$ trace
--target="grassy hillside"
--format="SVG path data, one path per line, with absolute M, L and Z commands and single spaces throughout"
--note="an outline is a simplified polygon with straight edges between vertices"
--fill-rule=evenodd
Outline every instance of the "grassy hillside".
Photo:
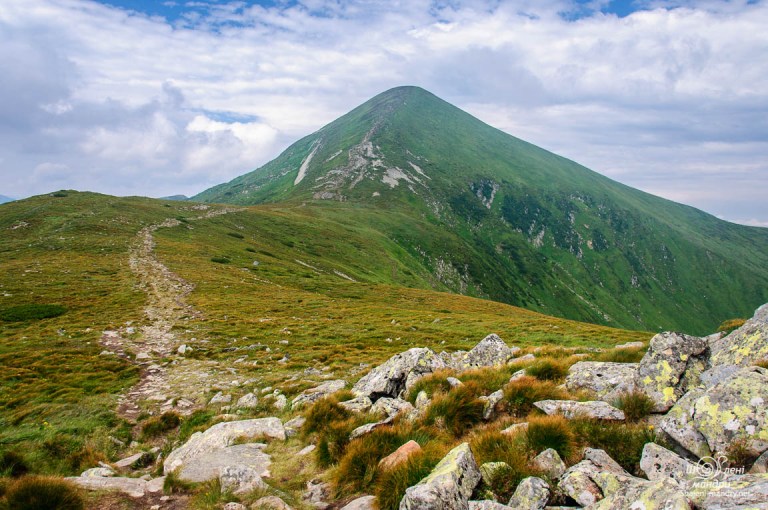
M 129 264 L 129 254 L 142 228 L 174 218 L 179 224 L 156 230 L 154 252 L 161 263 L 195 287 L 185 300 L 196 311 L 172 327 L 178 341 L 195 349 L 185 358 L 170 353 L 154 361 L 178 376 L 168 393 L 169 399 L 185 389 L 188 366 L 212 376 L 198 395 L 197 405 L 204 405 L 219 385 L 236 378 L 256 387 L 275 386 L 291 397 L 308 385 L 307 368 L 353 380 L 363 364 L 375 364 L 411 346 L 430 346 L 437 350 L 467 348 L 492 331 L 512 344 L 531 347 L 546 344 L 608 347 L 620 342 L 648 339 L 650 335 L 554 318 L 495 302 L 431 290 L 448 288 L 421 270 L 410 252 L 352 215 L 326 215 L 321 208 L 264 206 L 234 210 L 222 216 L 203 217 L 219 207 L 202 210 L 198 204 L 137 198 L 121 198 L 69 191 L 24 200 L 0 206 L 2 272 L 0 276 L 0 403 L 0 454 L 19 452 L 33 471 L 74 474 L 102 460 L 116 460 L 127 450 L 114 441 L 140 440 L 142 425 L 150 419 L 151 402 L 136 420 L 125 420 L 116 414 L 118 398 L 139 380 L 139 369 L 132 361 L 136 351 L 123 356 L 105 355 L 104 330 L 118 330 L 134 345 L 141 345 L 147 295 Z M 36 315 L 45 305 L 59 305 L 51 317 Z
M 306 206 L 308 216 L 365 228 L 393 242 L 412 258 L 405 263 L 411 271 L 452 291 L 500 301 L 567 318 L 646 330 L 677 329 L 703 335 L 729 316 L 745 316 L 768 299 L 768 230 L 731 224 L 707 214 L 621 185 L 566 159 L 501 132 L 417 87 L 402 87 L 385 92 L 288 148 L 283 154 L 261 168 L 199 194 L 194 200 L 240 204 L 269 203 Z

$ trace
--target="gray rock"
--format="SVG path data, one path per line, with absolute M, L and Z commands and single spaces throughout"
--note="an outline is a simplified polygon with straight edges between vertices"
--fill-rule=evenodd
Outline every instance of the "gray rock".
M 643 449 L 640 465 L 641 469 L 645 473 L 649 480 L 653 481 L 671 478 L 677 482 L 685 484 L 691 478 L 692 474 L 698 473 L 697 465 L 681 457 L 675 453 L 665 448 L 654 443 L 647 443 Z
M 630 342 L 623 344 L 617 345 L 613 348 L 618 349 L 639 349 L 644 347 L 644 343 L 639 341 L 635 341 L 637 342 Z
M 244 408 L 251 409 L 257 407 L 259 401 L 257 396 L 253 393 L 247 393 L 237 400 L 236 407 L 240 408 Z
M 523 369 L 517 371 L 510 377 L 509 382 L 513 382 L 522 378 L 526 376 L 526 371 Z
M 425 411 L 429 406 L 431 402 L 426 392 L 422 390 L 417 395 L 415 402 L 415 406 L 418 411 L 421 412 Z
M 486 397 L 480 397 L 480 400 L 484 401 L 483 419 L 487 421 L 493 419 L 496 414 L 496 405 L 502 400 L 504 396 L 504 392 L 500 389 L 492 393 Z
M 528 427 L 528 422 L 519 423 L 513 424 L 506 428 L 501 431 L 502 434 L 507 434 L 511 435 L 527 431 Z
M 223 506 L 223 510 L 248 510 L 246 506 L 240 503 L 234 502 L 228 502 Z
M 187 344 L 181 344 L 177 349 L 177 353 L 180 355 L 184 355 L 189 349 L 189 351 L 193 350 L 186 345 Z
M 209 405 L 222 404 L 230 403 L 232 400 L 232 394 L 224 394 L 220 391 L 213 396 L 209 402 Z
M 603 401 L 588 401 L 584 402 L 561 400 L 545 400 L 533 403 L 535 406 L 543 411 L 548 415 L 560 414 L 569 419 L 577 417 L 581 417 L 605 420 L 612 420 L 621 421 L 625 420 L 624 412 Z
M 673 332 L 666 332 L 655 335 L 651 340 L 649 349 L 644 356 L 640 363 L 637 375 L 637 387 L 650 397 L 655 403 L 654 412 L 666 412 L 688 391 L 697 386 L 700 382 L 701 373 L 709 368 L 709 346 L 707 341 L 701 338 Z
M 339 403 L 340 406 L 350 411 L 355 412 L 361 413 L 366 412 L 370 410 L 372 406 L 372 402 L 369 398 L 364 396 L 360 396 L 348 401 L 340 402 Z
M 537 455 L 532 462 L 533 467 L 540 471 L 544 475 L 551 480 L 557 480 L 563 475 L 567 467 L 555 449 L 549 448 Z
M 708 388 L 727 380 L 734 376 L 743 367 L 736 365 L 716 365 L 703 372 L 700 377 L 700 384 Z
M 222 491 L 229 491 L 236 495 L 246 494 L 258 489 L 264 489 L 268 487 L 261 477 L 263 470 L 261 472 L 249 466 L 236 465 L 222 467 L 219 471 L 219 480 Z
M 435 509 L 456 510 L 468 508 L 468 501 L 481 477 L 478 467 L 468 443 L 462 443 L 449 452 L 438 464 L 429 475 L 414 486 L 408 488 L 399 506 L 399 510 L 431 510 Z
M 385 419 L 378 422 L 371 423 L 365 424 L 354 429 L 350 434 L 349 438 L 352 440 L 367 434 L 380 427 L 388 425 L 392 423 L 394 417 L 389 417 Z
M 71 477 L 65 479 L 86 490 L 99 491 L 118 491 L 134 498 L 143 498 L 147 491 L 147 481 L 137 478 L 115 477 Z
M 302 416 L 298 416 L 284 423 L 284 429 L 287 437 L 292 437 L 296 436 L 307 420 Z
M 567 495 L 582 506 L 590 506 L 603 498 L 602 490 L 595 480 L 599 473 L 611 473 L 615 475 L 630 477 L 628 473 L 602 450 L 587 448 L 584 454 L 584 460 L 567 469 L 560 479 L 558 486 L 561 492 Z
M 280 394 L 275 397 L 275 399 L 273 403 L 273 407 L 279 410 L 284 410 L 287 405 L 287 399 L 285 395 L 281 394 Z
M 502 504 L 495 501 L 489 500 L 482 500 L 478 501 L 468 501 L 468 510 L 510 510 L 511 507 Z
M 635 383 L 638 371 L 639 363 L 625 363 L 580 361 L 571 366 L 565 381 L 566 389 L 571 392 L 586 390 L 594 393 L 598 399 L 608 402 L 612 402 L 622 394 L 634 392 L 636 388 Z
M 321 399 L 346 387 L 346 381 L 342 380 L 333 380 L 331 381 L 327 381 L 316 387 L 305 390 L 292 401 L 292 409 L 297 409 L 309 404 L 311 404 Z
M 705 390 L 701 388 L 690 391 L 669 411 L 661 424 L 662 429 L 688 451 L 700 458 L 706 456 L 724 454 L 734 440 L 745 439 L 747 451 L 756 456 L 768 450 L 768 415 L 765 410 L 768 399 L 768 370 L 757 367 L 746 367 L 737 372 L 733 377 Z
M 446 366 L 444 362 L 431 350 L 427 348 L 414 348 L 405 352 L 397 354 L 381 365 L 375 368 L 356 383 L 352 390 L 357 396 L 365 396 L 375 401 L 382 397 L 396 398 L 403 396 L 408 389 L 420 378 Z
M 154 456 L 148 452 L 139 452 L 128 457 L 122 459 L 114 463 L 114 466 L 122 470 L 132 469 L 149 465 L 154 460 Z
M 302 500 L 306 501 L 308 504 L 316 508 L 323 510 L 331 506 L 326 502 L 330 495 L 330 484 L 317 480 L 312 480 L 307 483 L 307 491 L 302 496 Z
M 518 347 L 510 348 L 497 334 L 490 334 L 482 340 L 474 347 L 470 351 L 465 353 L 461 351 L 452 354 L 450 364 L 452 368 L 461 371 L 473 368 L 499 366 L 507 364 L 520 350 Z
M 116 472 L 112 469 L 108 467 L 95 467 L 97 468 L 92 468 L 85 471 L 81 473 L 80 477 L 112 477 L 116 475 Z
M 512 508 L 522 508 L 532 510 L 543 510 L 546 506 L 550 496 L 550 488 L 548 484 L 540 478 L 534 477 L 529 477 L 522 480 L 516 489 L 514 494 L 507 505 Z
M 203 432 L 198 432 L 192 435 L 184 445 L 170 453 L 164 463 L 164 473 L 167 474 L 185 466 L 202 456 L 229 447 L 238 438 L 267 438 L 284 440 L 286 436 L 284 427 L 278 418 L 262 418 L 256 419 L 219 423 Z
M 631 509 L 654 510 L 690 510 L 691 506 L 682 489 L 674 480 L 666 479 L 649 482 L 639 479 L 635 479 L 631 483 L 627 483 L 619 489 L 614 491 L 596 504 L 590 507 L 590 510 L 622 510 Z M 607 480 L 611 476 L 601 473 L 595 477 L 606 485 L 616 482 Z
M 519 362 L 523 362 L 532 361 L 536 360 L 536 356 L 532 353 L 528 353 L 528 354 L 518 357 L 513 360 L 515 363 Z
M 757 309 L 753 317 L 742 326 L 723 338 L 710 342 L 711 356 L 711 362 L 713 366 L 730 364 L 744 366 L 748 366 L 768 359 L 768 303 Z
M 290 506 L 286 504 L 283 500 L 276 496 L 267 496 L 259 499 L 255 501 L 252 507 L 251 506 L 252 510 L 293 510 Z
M 383 414 L 392 418 L 404 412 L 405 416 L 409 418 L 415 417 L 416 413 L 416 410 L 413 405 L 406 401 L 398 398 L 388 398 L 384 397 L 377 400 L 375 404 L 371 407 L 370 412 L 378 414 Z
M 751 474 L 761 474 L 768 473 L 768 451 L 766 451 L 756 459 L 749 472 Z
M 748 509 L 752 510 L 768 508 L 768 474 L 748 474 L 739 476 L 724 476 L 720 479 L 699 481 L 699 485 L 693 484 L 688 487 L 688 494 L 696 509 L 708 510 L 735 509 Z
M 269 476 L 270 456 L 263 452 L 264 444 L 240 444 L 214 450 L 197 456 L 183 464 L 176 472 L 179 479 L 191 482 L 203 482 L 217 478 L 225 468 L 249 469 L 261 477 Z
M 447 377 L 446 380 L 451 387 L 454 388 L 464 385 L 462 384 L 464 383 L 457 378 L 455 377 L 450 376 L 452 377 Z
M 299 451 L 298 454 L 300 456 L 304 456 L 309 454 L 313 452 L 316 448 L 317 447 L 314 444 L 308 445 Z
M 358 498 L 352 501 L 340 509 L 343 510 L 376 510 L 375 501 L 375 496 L 366 495 Z

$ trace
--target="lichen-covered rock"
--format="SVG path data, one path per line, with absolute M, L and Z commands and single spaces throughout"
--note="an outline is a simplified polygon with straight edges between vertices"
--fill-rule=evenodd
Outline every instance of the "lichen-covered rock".
M 284 423 L 284 429 L 287 437 L 292 437 L 296 436 L 307 420 L 302 416 L 298 416 Z
M 353 430 L 350 434 L 349 438 L 352 440 L 367 434 L 380 427 L 391 424 L 393 420 L 393 417 L 389 417 L 385 419 L 377 422 L 365 424 L 358 427 Z
M 636 381 L 639 364 L 635 363 L 625 363 L 581 361 L 571 366 L 565 381 L 566 389 L 571 392 L 586 390 L 594 393 L 598 399 L 608 402 L 611 402 L 624 393 L 630 393 L 636 390 Z
M 192 435 L 184 445 L 170 453 L 164 463 L 164 473 L 167 474 L 185 466 L 198 457 L 229 447 L 237 438 L 268 438 L 284 440 L 286 436 L 282 423 L 277 417 L 265 418 L 220 423 L 215 425 L 203 432 L 198 432 Z
M 766 451 L 756 459 L 751 468 L 749 472 L 751 474 L 759 474 L 768 473 L 768 451 Z
M 307 489 L 301 499 L 311 506 L 323 510 L 332 506 L 326 501 L 329 499 L 331 492 L 330 484 L 317 480 L 312 480 L 307 483 Z
M 416 409 L 409 402 L 399 398 L 388 398 L 384 397 L 377 400 L 375 404 L 373 404 L 370 410 L 372 413 L 385 415 L 385 416 L 393 418 L 399 414 L 404 413 L 406 417 L 411 418 L 416 415 Z
M 108 467 L 97 467 L 86 470 L 81 473 L 80 477 L 112 477 L 116 475 L 116 472 L 112 469 Z
M 366 396 L 374 402 L 380 398 L 385 397 L 395 398 L 402 397 L 409 388 L 420 378 L 446 366 L 443 360 L 430 349 L 426 348 L 414 348 L 405 352 L 397 354 L 381 365 L 375 368 L 356 383 L 352 390 L 357 396 Z
M 666 332 L 655 335 L 651 340 L 649 349 L 640 362 L 637 375 L 637 387 L 651 398 L 655 403 L 654 412 L 663 412 L 668 411 L 681 396 L 699 384 L 701 375 L 709 366 L 708 362 L 709 346 L 706 340 L 698 337 L 672 332 Z
M 487 462 L 480 465 L 481 480 L 487 485 L 491 485 L 494 479 L 498 473 L 507 470 L 510 466 L 505 462 Z
M 468 506 L 468 501 L 481 477 L 477 464 L 468 443 L 462 443 L 449 452 L 438 464 L 429 475 L 414 486 L 407 489 L 405 494 L 399 505 L 399 510 L 466 510 Z
M 558 484 L 558 489 L 582 506 L 592 505 L 603 498 L 602 490 L 595 480 L 598 474 L 605 473 L 629 477 L 631 476 L 603 450 L 587 448 L 584 453 L 584 460 L 570 467 L 562 476 Z
M 232 394 L 224 394 L 221 390 L 213 396 L 209 402 L 210 405 L 222 404 L 226 404 L 231 402 L 232 398 Z
M 431 400 L 428 396 L 426 392 L 422 390 L 417 395 L 415 401 L 415 405 L 416 409 L 420 412 L 424 412 L 428 408 L 431 403 Z
M 738 372 L 742 367 L 738 365 L 715 365 L 703 372 L 700 377 L 700 384 L 707 388 L 711 387 L 730 378 Z
M 364 396 L 360 396 L 353 399 L 347 401 L 339 402 L 340 406 L 350 411 L 360 413 L 366 412 L 370 410 L 373 404 L 369 398 Z
M 522 480 L 519 484 L 507 505 L 512 508 L 517 508 L 533 510 L 541 510 L 545 508 L 550 496 L 550 487 L 545 481 L 537 477 L 529 477 Z
M 311 404 L 321 399 L 346 387 L 346 381 L 342 380 L 331 380 L 323 383 L 316 387 L 305 390 L 292 401 L 292 409 L 298 409 L 306 405 Z
M 739 476 L 725 476 L 711 481 L 705 480 L 697 485 L 695 481 L 689 485 L 687 493 L 695 507 L 702 510 L 739 509 L 763 509 L 768 508 L 768 474 L 748 474 Z
M 487 396 L 480 397 L 480 400 L 484 402 L 483 415 L 483 419 L 487 421 L 493 419 L 496 414 L 496 405 L 504 398 L 504 393 L 501 389 L 494 392 Z
M 280 498 L 276 496 L 266 496 L 256 500 L 251 508 L 261 510 L 291 510 L 293 509 Z
M 239 465 L 223 466 L 219 472 L 219 480 L 222 491 L 231 492 L 236 495 L 246 494 L 257 489 L 264 489 L 268 487 L 261 477 L 261 472 L 248 466 Z
M 412 455 L 421 451 L 421 447 L 415 440 L 409 440 L 393 452 L 379 461 L 378 467 L 383 470 L 390 469 L 404 462 Z
M 477 500 L 473 501 L 468 501 L 468 510 L 510 510 L 511 507 L 502 504 L 495 501 L 489 500 Z
M 181 480 L 191 482 L 202 482 L 218 478 L 224 468 L 230 467 L 241 469 L 247 469 L 261 476 L 268 476 L 271 459 L 269 455 L 263 452 L 266 445 L 262 443 L 256 444 L 241 444 L 213 450 L 196 456 L 185 461 L 176 471 L 177 477 Z
M 744 440 L 747 451 L 754 455 L 759 455 L 768 449 L 768 414 L 765 410 L 768 399 L 768 370 L 757 367 L 746 367 L 737 372 L 732 378 L 707 389 L 699 388 L 688 393 L 672 408 L 662 422 L 661 428 L 687 450 L 700 458 L 711 455 L 725 453 L 733 440 Z
M 680 483 L 686 484 L 692 473 L 698 472 L 695 464 L 681 457 L 675 453 L 655 443 L 647 443 L 643 449 L 640 466 L 642 470 L 651 481 L 660 480 L 670 478 Z
M 625 420 L 624 412 L 603 401 L 588 401 L 584 402 L 563 400 L 543 400 L 533 404 L 548 415 L 560 414 L 569 419 L 580 417 L 605 420 L 612 420 L 621 421 Z
M 521 350 L 516 347 L 510 348 L 497 334 L 490 334 L 482 340 L 468 352 L 459 351 L 451 354 L 449 364 L 451 368 L 460 371 L 480 367 L 487 367 L 505 365 Z
M 590 506 L 590 510 L 624 510 L 628 509 L 647 510 L 690 510 L 691 506 L 682 489 L 674 480 L 666 479 L 650 482 L 639 479 L 635 479 L 632 483 L 628 483 L 620 490 L 616 490 L 594 505 Z M 600 474 L 595 477 L 600 480 L 610 477 L 610 475 Z
M 532 462 L 533 467 L 540 471 L 540 472 L 551 480 L 557 480 L 563 475 L 567 467 L 555 449 L 549 448 L 537 455 Z
M 255 394 L 251 393 L 247 393 L 238 399 L 236 406 L 238 408 L 251 409 L 257 407 L 259 402 L 258 398 Z
M 765 304 L 756 310 L 755 315 L 743 325 L 726 336 L 715 340 L 710 343 L 712 366 L 732 364 L 744 366 L 752 365 L 759 361 L 768 360 L 768 304 Z

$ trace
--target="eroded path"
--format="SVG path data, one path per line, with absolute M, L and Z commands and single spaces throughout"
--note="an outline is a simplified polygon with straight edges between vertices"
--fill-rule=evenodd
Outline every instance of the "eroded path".
M 137 327 L 127 325 L 116 330 L 104 331 L 101 342 L 107 351 L 140 365 L 140 381 L 119 398 L 118 415 L 134 421 L 144 411 L 155 414 L 173 409 L 181 414 L 187 414 L 201 405 L 200 398 L 210 387 L 211 379 L 219 370 L 215 362 L 181 358 L 168 361 L 186 341 L 178 326 L 203 316 L 186 302 L 186 298 L 193 289 L 193 285 L 171 271 L 156 256 L 154 234 L 159 229 L 179 226 L 180 222 L 175 219 L 167 219 L 163 222 L 143 228 L 138 234 L 129 251 L 129 266 L 138 279 L 138 285 L 147 294 L 147 303 L 144 310 L 145 323 Z M 192 220 L 200 220 L 236 211 L 231 208 L 211 209 L 207 206 L 199 205 L 192 208 L 208 212 Z

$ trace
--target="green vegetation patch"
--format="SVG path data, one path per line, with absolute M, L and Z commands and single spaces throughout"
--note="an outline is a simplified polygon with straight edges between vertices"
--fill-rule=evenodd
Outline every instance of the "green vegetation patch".
M 0 311 L 0 319 L 9 322 L 20 322 L 58 317 L 67 312 L 67 308 L 61 305 L 53 304 L 27 304 L 16 306 Z

